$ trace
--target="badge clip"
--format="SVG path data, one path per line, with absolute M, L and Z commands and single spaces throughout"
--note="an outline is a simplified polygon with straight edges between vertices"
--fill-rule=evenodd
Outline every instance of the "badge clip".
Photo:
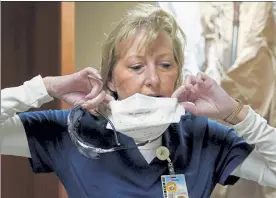
M 169 159 L 170 154 L 169 149 L 167 147 L 163 146 L 162 146 L 158 148 L 156 152 L 156 155 L 158 159 L 162 161 L 167 160 L 168 164 L 169 173 L 170 175 L 174 175 L 175 173 L 174 167 L 172 162 L 170 158 Z

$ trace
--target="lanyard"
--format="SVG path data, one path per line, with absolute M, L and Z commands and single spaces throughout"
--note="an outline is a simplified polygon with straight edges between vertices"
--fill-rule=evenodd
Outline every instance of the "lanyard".
M 164 146 L 162 146 L 158 148 L 156 152 L 156 155 L 158 159 L 162 161 L 167 160 L 169 172 L 170 175 L 175 175 L 175 172 L 173 164 L 170 158 L 169 157 L 170 153 L 168 148 Z

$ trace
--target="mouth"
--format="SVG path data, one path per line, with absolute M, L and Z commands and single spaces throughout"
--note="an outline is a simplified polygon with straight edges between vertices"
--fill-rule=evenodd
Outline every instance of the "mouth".
M 147 94 L 147 96 L 154 97 L 163 97 L 165 96 L 153 94 Z

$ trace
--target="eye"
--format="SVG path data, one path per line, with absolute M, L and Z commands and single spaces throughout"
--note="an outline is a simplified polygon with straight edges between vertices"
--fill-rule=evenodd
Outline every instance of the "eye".
M 171 64 L 169 63 L 161 63 L 160 65 L 164 68 L 170 68 L 171 66 Z
M 141 65 L 132 65 L 134 66 L 130 66 L 129 68 L 136 71 L 141 69 L 145 66 Z

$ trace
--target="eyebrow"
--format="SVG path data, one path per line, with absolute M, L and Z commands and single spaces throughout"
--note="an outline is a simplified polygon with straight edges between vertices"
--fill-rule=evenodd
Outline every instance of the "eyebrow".
M 127 56 L 123 59 L 137 58 L 143 58 L 146 56 L 142 55 L 137 54 L 137 55 L 134 54 L 132 55 Z
M 158 54 L 155 56 L 160 57 L 169 56 L 167 55 L 172 56 L 173 56 L 173 53 L 171 52 L 165 52 Z
M 136 54 L 132 54 L 132 55 L 127 56 L 123 59 L 137 58 L 140 58 L 141 59 L 145 57 L 145 55 Z M 157 54 L 156 57 L 173 56 L 173 53 L 171 52 L 162 52 L 164 53 Z

